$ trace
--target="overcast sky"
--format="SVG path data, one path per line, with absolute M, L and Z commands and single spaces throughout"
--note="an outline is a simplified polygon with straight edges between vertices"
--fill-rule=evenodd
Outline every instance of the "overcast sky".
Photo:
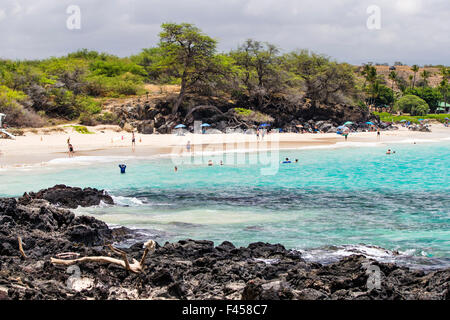
M 223 51 L 235 48 L 247 38 L 273 43 L 285 51 L 303 48 L 326 54 L 338 60 L 358 64 L 369 61 L 381 63 L 399 61 L 410 64 L 450 64 L 450 0 L 257 0 L 64 0 L 0 0 L 0 58 L 29 59 L 63 55 L 81 48 L 86 48 L 125 56 L 137 53 L 143 48 L 157 45 L 161 22 L 187 22 L 195 24 L 206 33 L 219 41 L 219 50 Z M 81 11 L 81 29 L 68 30 L 66 23 L 70 15 L 66 12 L 69 5 L 78 5 Z M 368 12 L 366 8 L 376 4 L 380 9 L 381 29 L 367 29 Z

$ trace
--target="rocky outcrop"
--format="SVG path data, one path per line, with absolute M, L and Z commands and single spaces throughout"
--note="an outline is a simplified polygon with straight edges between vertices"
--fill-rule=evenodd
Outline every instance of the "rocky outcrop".
M 98 205 L 102 202 L 112 205 L 114 202 L 112 198 L 103 190 L 98 190 L 94 188 L 83 188 L 71 187 L 64 185 L 57 185 L 51 188 L 41 190 L 36 193 L 32 192 L 24 194 L 22 198 L 20 199 L 23 203 L 29 200 L 36 199 L 44 199 L 51 203 L 62 207 L 75 209 L 79 206 L 86 207 Z
M 79 264 L 80 275 L 74 277 L 65 267 L 52 265 L 49 258 L 61 253 L 71 252 L 83 256 L 110 255 L 103 245 L 131 237 L 133 232 L 128 229 L 111 230 L 106 224 L 92 217 L 75 216 L 71 211 L 52 205 L 45 199 L 0 199 L 0 299 L 7 299 L 247 299 L 254 300 L 305 299 L 309 300 L 324 299 L 450 299 L 450 269 L 427 273 L 390 264 L 380 263 L 359 255 L 352 256 L 330 265 L 322 265 L 305 261 L 298 252 L 289 250 L 279 244 L 255 243 L 239 248 L 227 241 L 215 246 L 212 241 L 184 240 L 174 243 L 157 244 L 155 251 L 146 258 L 144 272 L 133 274 L 118 266 L 93 263 Z M 138 242 L 124 250 L 129 257 L 140 259 L 143 251 L 143 242 Z M 368 287 L 371 266 L 380 269 L 380 286 L 375 288 Z M 18 237 L 22 238 L 26 259 L 19 251 Z
M 114 107 L 113 111 L 119 119 L 122 127 L 129 126 L 136 128 L 138 132 L 146 134 L 157 133 L 170 133 L 177 124 L 184 123 L 192 133 L 195 120 L 211 124 L 211 128 L 225 132 L 227 128 L 236 129 L 255 129 L 262 123 L 250 118 L 245 120 L 237 118 L 234 108 L 241 107 L 258 111 L 274 119 L 271 123 L 273 128 L 279 128 L 285 131 L 299 132 L 299 124 L 306 130 L 318 128 L 321 132 L 335 132 L 337 127 L 348 121 L 352 121 L 356 124 L 353 129 L 362 131 L 369 129 L 365 122 L 370 121 L 381 126 L 379 118 L 363 108 L 354 105 L 336 104 L 327 105 L 313 102 L 307 98 L 295 103 L 283 97 L 274 98 L 269 102 L 252 101 L 244 97 L 236 102 L 215 97 L 205 97 L 191 94 L 186 96 L 184 106 L 177 114 L 171 114 L 170 106 L 173 102 L 173 96 L 165 99 L 147 100 L 138 100 Z M 380 127 L 387 130 L 393 127 L 387 125 Z

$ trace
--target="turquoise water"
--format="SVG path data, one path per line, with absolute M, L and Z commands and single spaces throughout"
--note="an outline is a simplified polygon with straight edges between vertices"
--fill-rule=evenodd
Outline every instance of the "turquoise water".
M 326 262 L 351 253 L 363 253 L 387 261 L 397 260 L 410 266 L 435 267 L 450 266 L 450 142 L 423 144 L 399 144 L 390 146 L 397 153 L 389 156 L 385 154 L 386 147 L 297 150 L 282 151 L 270 155 L 280 160 L 286 157 L 299 159 L 299 164 L 280 164 L 276 175 L 262 175 L 260 170 L 265 165 L 253 164 L 249 154 L 239 154 L 240 159 L 245 156 L 245 163 L 210 167 L 203 164 L 179 164 L 175 174 L 172 159 L 127 159 L 127 173 L 121 176 L 116 162 L 97 162 L 87 158 L 84 165 L 68 167 L 63 164 L 30 170 L 0 171 L 0 196 L 19 196 L 25 191 L 34 191 L 60 183 L 79 187 L 89 186 L 108 190 L 119 205 L 77 209 L 78 213 L 91 214 L 113 225 L 123 225 L 139 229 L 147 236 L 162 242 L 189 238 L 213 240 L 218 244 L 225 239 L 241 246 L 258 241 L 280 243 L 289 248 L 297 249 L 312 260 Z M 214 159 L 217 164 L 222 156 L 209 157 L 202 160 Z

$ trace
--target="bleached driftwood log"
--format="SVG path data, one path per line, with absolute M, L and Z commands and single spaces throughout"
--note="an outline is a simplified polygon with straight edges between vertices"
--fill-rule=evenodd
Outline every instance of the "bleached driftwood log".
M 27 258 L 27 257 L 23 249 L 23 245 L 22 240 L 20 236 L 17 237 L 18 240 L 19 250 L 21 254 L 24 257 L 22 258 Z
M 154 251 L 156 244 L 154 241 L 151 240 L 144 244 L 145 250 L 142 257 L 140 261 L 133 259 L 131 264 L 129 261 L 125 252 L 114 247 L 108 244 L 109 249 L 113 252 L 121 256 L 122 260 L 106 256 L 99 256 L 85 257 L 69 260 L 59 259 L 55 258 L 51 258 L 51 263 L 58 265 L 63 265 L 67 266 L 76 264 L 81 263 L 89 262 L 102 263 L 108 263 L 117 265 L 121 266 L 127 270 L 134 273 L 139 273 L 143 271 L 145 259 L 150 251 Z

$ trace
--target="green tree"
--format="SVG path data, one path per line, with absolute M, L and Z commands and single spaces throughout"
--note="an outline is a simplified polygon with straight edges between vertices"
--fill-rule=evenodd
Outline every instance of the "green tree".
M 398 75 L 395 71 L 391 71 L 389 75 L 389 78 L 392 82 L 392 90 L 394 90 L 394 85 L 397 81 Z
M 423 70 L 422 74 L 421 72 L 421 77 L 423 78 L 424 82 L 424 86 L 428 86 L 428 78 L 432 77 L 431 76 L 431 72 L 427 70 Z
M 290 53 L 284 56 L 284 68 L 298 78 L 303 80 L 305 84 L 306 97 L 318 102 L 327 103 L 350 103 L 356 99 L 356 93 L 355 70 L 352 66 L 344 63 L 339 63 L 332 61 L 326 56 L 311 53 L 306 50 L 303 50 Z
M 412 89 L 413 88 L 415 87 L 416 75 L 419 70 L 419 66 L 417 65 L 413 65 L 411 68 L 411 69 L 414 73 L 412 85 Z
M 160 35 L 160 41 L 159 46 L 163 52 L 164 59 L 159 63 L 162 70 L 174 73 L 180 78 L 181 82 L 180 92 L 172 108 L 172 113 L 176 113 L 182 103 L 187 91 L 197 83 L 211 74 L 215 72 L 214 57 L 216 50 L 216 42 L 217 41 L 202 33 L 200 29 L 191 24 L 185 23 L 180 24 L 164 23 Z
M 427 103 L 422 99 L 414 95 L 405 95 L 396 102 L 394 106 L 394 109 L 405 113 L 409 113 L 414 116 L 415 115 L 424 115 L 428 113 L 429 111 L 429 107 Z
M 391 106 L 394 101 L 394 91 L 390 88 L 386 86 L 381 84 L 377 84 L 376 87 L 375 95 L 374 100 L 375 105 L 387 105 Z
M 418 88 L 410 89 L 406 90 L 406 94 L 414 95 L 419 97 L 425 101 L 433 112 L 434 112 L 442 98 L 442 94 L 438 88 L 425 87 L 422 87 Z

